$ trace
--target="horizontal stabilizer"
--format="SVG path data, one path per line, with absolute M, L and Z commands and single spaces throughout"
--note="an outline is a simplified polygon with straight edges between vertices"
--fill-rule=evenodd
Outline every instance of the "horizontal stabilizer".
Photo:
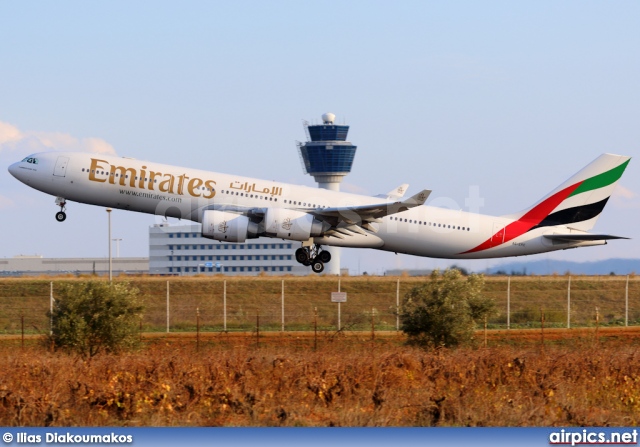
M 551 240 L 560 241 L 570 242 L 591 241 L 607 240 L 618 239 L 630 239 L 625 237 L 611 235 L 597 234 L 554 234 L 552 235 L 544 235 L 544 237 Z

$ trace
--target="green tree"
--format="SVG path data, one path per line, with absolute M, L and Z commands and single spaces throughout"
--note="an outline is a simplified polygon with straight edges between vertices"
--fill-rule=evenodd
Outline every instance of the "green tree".
M 485 280 L 482 275 L 472 274 L 465 277 L 457 269 L 451 269 L 441 273 L 437 270 L 433 271 L 428 282 L 414 288 L 406 294 L 403 300 L 400 316 L 402 323 L 402 329 L 409 337 L 409 342 L 420 345 L 433 347 L 442 346 L 450 347 L 470 342 L 478 323 L 484 322 L 485 318 L 495 313 L 495 306 L 494 301 L 482 295 Z
M 56 298 L 52 312 L 53 324 L 51 339 L 57 347 L 78 353 L 84 357 L 92 357 L 101 352 L 117 353 L 122 350 L 135 347 L 140 341 L 137 330 L 143 308 L 138 297 L 138 290 L 125 283 L 109 283 L 102 281 L 83 282 L 62 284 Z

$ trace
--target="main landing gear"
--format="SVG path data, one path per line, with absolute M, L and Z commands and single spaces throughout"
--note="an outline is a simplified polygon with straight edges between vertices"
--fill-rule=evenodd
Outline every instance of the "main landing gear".
M 315 244 L 310 247 L 302 247 L 296 250 L 295 255 L 296 261 L 306 266 L 311 266 L 313 272 L 320 273 L 324 270 L 324 264 L 330 262 L 331 258 L 330 252 L 323 250 L 320 245 Z
M 57 197 L 55 201 L 56 205 L 60 206 L 60 211 L 56 213 L 55 217 L 58 222 L 63 222 L 66 218 L 66 212 L 65 214 L 66 207 L 66 203 L 65 199 L 61 197 Z

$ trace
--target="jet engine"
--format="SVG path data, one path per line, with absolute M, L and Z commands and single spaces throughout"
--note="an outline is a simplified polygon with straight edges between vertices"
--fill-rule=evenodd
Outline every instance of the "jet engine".
M 202 237 L 228 242 L 243 242 L 248 238 L 258 238 L 259 225 L 253 222 L 246 216 L 228 212 L 212 210 L 208 210 L 203 213 L 202 224 Z
M 305 212 L 280 208 L 270 208 L 266 211 L 263 223 L 265 231 L 269 236 L 290 240 L 305 241 L 316 236 L 320 236 L 331 227 L 329 224 L 319 220 L 310 214 Z

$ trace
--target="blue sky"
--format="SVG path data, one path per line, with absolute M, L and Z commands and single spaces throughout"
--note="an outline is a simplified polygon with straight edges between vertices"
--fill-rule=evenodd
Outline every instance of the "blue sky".
M 6 172 L 7 165 L 39 150 L 92 150 L 184 166 L 313 185 L 313 179 L 303 173 L 294 141 L 306 139 L 301 120 L 317 121 L 328 110 L 352 127 L 348 138 L 359 147 L 353 169 L 341 189 L 368 194 L 383 193 L 404 182 L 411 184 L 410 194 L 424 188 L 432 189 L 431 204 L 464 209 L 471 188 L 477 188 L 484 201 L 482 213 L 502 215 L 528 207 L 604 151 L 636 156 L 640 139 L 640 57 L 640 4 L 631 1 L 499 2 L 353 1 L 297 2 L 164 2 L 8 1 L 0 3 L 0 211 L 2 215 L 0 257 L 37 253 L 48 257 L 107 256 L 105 209 L 70 203 L 67 222 L 56 223 L 54 199 L 20 184 Z M 594 231 L 633 237 L 632 241 L 613 241 L 610 245 L 531 257 L 535 259 L 593 260 L 614 257 L 639 257 L 640 185 L 637 160 L 633 160 Z M 389 268 L 430 268 L 453 263 L 363 250 L 343 250 L 343 267 L 378 274 Z M 147 227 L 161 220 L 155 217 L 115 210 L 112 217 L 114 237 L 122 237 L 121 256 L 147 256 Z M 476 261 L 463 264 L 481 270 L 497 261 Z

